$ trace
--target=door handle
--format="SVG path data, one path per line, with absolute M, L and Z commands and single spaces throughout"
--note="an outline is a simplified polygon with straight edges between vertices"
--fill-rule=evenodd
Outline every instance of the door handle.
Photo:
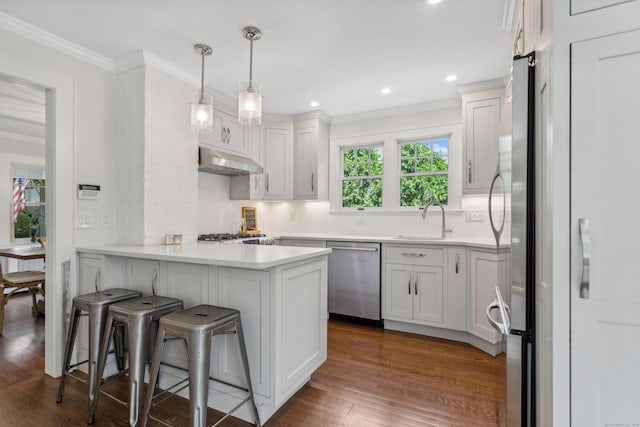
M 258 182 L 257 175 L 255 175 L 254 178 L 254 188 L 257 193 L 258 190 Z
M 411 295 L 411 274 L 412 276 L 411 272 L 408 272 L 408 294 Z
M 471 184 L 472 180 L 472 162 L 470 159 L 468 162 L 468 184 Z
M 590 283 L 590 264 L 591 260 L 590 227 L 590 220 L 585 218 L 579 218 L 579 227 L 582 250 L 582 266 L 580 290 L 580 299 L 589 299 Z
M 312 192 L 315 191 L 314 186 L 314 174 L 312 171 L 311 176 L 311 190 Z
M 327 246 L 333 250 L 357 251 L 372 252 L 377 252 L 379 248 L 371 247 L 347 247 L 331 246 Z
M 487 306 L 486 312 L 486 316 L 489 323 L 493 328 L 505 335 L 508 335 L 510 332 L 510 321 L 509 316 L 510 310 L 508 305 L 503 300 L 501 295 L 500 288 L 496 286 L 495 290 L 496 294 L 496 298 Z M 498 322 L 493 318 L 491 312 L 495 309 L 499 310 L 502 322 Z
M 499 177 L 502 182 L 504 188 L 504 180 L 498 170 L 495 175 L 491 183 L 489 196 L 488 203 L 488 208 L 490 223 L 494 237 L 496 241 L 496 254 L 499 250 L 499 244 L 502 233 L 504 229 L 506 210 L 506 195 L 503 191 L 503 215 L 501 224 L 499 229 L 496 228 L 494 223 L 491 203 L 494 186 Z
M 456 254 L 455 265 L 455 273 L 458 274 L 459 272 L 459 263 L 460 259 L 459 254 Z
M 417 271 L 415 275 L 414 288 L 414 295 L 418 295 L 418 286 L 417 288 L 418 280 L 418 274 Z
M 269 175 L 267 172 L 266 176 L 265 185 L 267 194 L 269 191 Z

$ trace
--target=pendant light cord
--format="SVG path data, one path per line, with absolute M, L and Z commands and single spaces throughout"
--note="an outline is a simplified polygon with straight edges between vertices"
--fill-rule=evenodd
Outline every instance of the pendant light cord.
M 204 70 L 205 52 L 203 49 L 201 52 L 202 61 L 201 68 L 201 82 L 200 103 L 204 103 Z
M 252 88 L 252 73 L 253 53 L 253 45 L 254 37 L 252 34 L 252 37 L 250 39 L 250 67 L 249 84 L 249 88 Z

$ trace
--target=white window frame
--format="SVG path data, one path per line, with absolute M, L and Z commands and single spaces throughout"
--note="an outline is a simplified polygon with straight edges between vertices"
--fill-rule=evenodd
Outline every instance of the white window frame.
M 46 188 L 46 171 L 44 166 L 20 164 L 11 164 L 11 181 L 9 184 L 11 188 L 9 194 L 13 195 L 13 182 L 16 177 L 20 177 L 31 178 L 35 176 L 39 179 L 45 179 L 45 190 Z M 30 237 L 22 238 L 15 238 L 15 225 L 13 213 L 14 204 L 12 196 L 9 201 L 10 207 L 10 241 L 17 243 L 30 243 Z M 28 206 L 46 206 L 46 198 L 45 202 L 37 203 L 29 203 Z M 27 171 L 27 176 L 20 171 Z
M 449 135 L 449 203 L 445 209 L 451 211 L 461 209 L 462 199 L 462 125 L 458 122 L 446 124 L 405 130 L 393 130 L 365 135 L 347 135 L 334 138 L 330 140 L 330 214 L 355 214 L 360 215 L 373 214 L 404 213 L 408 215 L 415 215 L 421 208 L 400 206 L 400 188 L 399 149 L 398 141 L 405 141 L 422 139 L 427 140 L 435 139 Z M 354 148 L 360 146 L 371 146 L 377 144 L 383 144 L 383 158 L 382 207 L 359 210 L 355 208 L 342 208 L 342 185 L 341 176 L 343 170 L 341 152 L 341 147 Z M 362 126 L 353 126 L 360 132 L 365 128 Z
M 448 206 L 451 199 L 450 194 L 450 184 L 451 170 L 450 161 L 451 139 L 451 134 L 446 134 L 442 135 L 436 135 L 427 137 L 423 137 L 402 139 L 397 139 L 397 157 L 395 166 L 397 171 L 397 180 L 396 184 L 397 190 L 397 204 L 399 209 L 410 209 L 413 211 L 418 207 L 423 207 L 424 204 L 417 206 L 401 206 L 401 183 L 402 177 L 415 176 L 426 176 L 447 175 L 448 179 L 447 193 L 448 203 L 443 206 Z M 448 168 L 446 172 L 442 171 L 432 172 L 418 172 L 410 174 L 403 174 L 401 165 L 402 157 L 401 149 L 403 144 L 413 143 L 430 142 L 447 139 L 448 149 L 447 160 Z
M 384 186 L 385 158 L 384 141 L 377 141 L 377 142 L 348 145 L 343 145 L 339 147 L 340 159 L 340 168 L 339 173 L 340 177 L 339 182 L 339 205 L 341 209 L 354 211 L 373 210 L 380 210 L 384 204 L 384 190 L 381 197 L 381 206 L 379 207 L 374 206 L 370 207 L 342 207 L 342 201 L 343 197 L 342 192 L 342 187 L 343 181 L 348 180 L 380 179 Z M 354 150 L 361 148 L 380 148 L 382 151 L 382 157 L 383 161 L 382 163 L 383 175 L 372 175 L 352 177 L 344 177 L 344 170 L 345 166 L 344 161 L 344 150 Z

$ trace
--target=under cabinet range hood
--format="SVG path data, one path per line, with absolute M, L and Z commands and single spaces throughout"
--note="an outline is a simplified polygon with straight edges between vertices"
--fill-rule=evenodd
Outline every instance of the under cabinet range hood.
M 242 156 L 230 154 L 225 152 L 202 146 L 199 149 L 199 160 L 198 171 L 228 176 L 247 175 L 254 173 L 262 173 L 263 169 L 259 164 L 252 160 Z

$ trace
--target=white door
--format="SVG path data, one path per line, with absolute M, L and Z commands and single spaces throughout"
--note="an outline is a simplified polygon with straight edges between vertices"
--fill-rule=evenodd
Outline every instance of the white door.
M 268 199 L 285 200 L 290 198 L 290 184 L 289 186 L 291 135 L 291 131 L 287 129 L 276 129 L 266 128 L 263 148 L 264 154 L 264 172 L 263 176 L 264 190 L 264 198 Z
M 571 107 L 571 387 L 571 417 L 573 426 L 640 425 L 640 280 L 638 272 L 638 257 L 640 194 L 637 177 L 640 154 L 640 31 L 634 31 L 572 44 Z M 582 259 L 589 251 L 583 251 L 579 226 L 580 218 L 590 221 L 581 236 L 590 240 L 590 262 Z M 589 295 L 580 292 L 582 280 Z
M 411 320 L 413 317 L 413 295 L 412 276 L 413 270 L 411 265 L 396 264 L 386 263 L 385 268 L 385 317 Z
M 294 160 L 293 167 L 294 171 L 293 178 L 293 193 L 294 199 L 313 199 L 317 197 L 317 184 L 316 186 L 317 174 L 316 145 L 318 135 L 317 128 L 310 127 L 295 130 L 294 151 Z
M 414 319 L 433 324 L 441 327 L 444 319 L 444 289 L 443 270 L 441 267 L 421 266 L 414 266 L 414 282 L 413 286 L 414 300 Z

